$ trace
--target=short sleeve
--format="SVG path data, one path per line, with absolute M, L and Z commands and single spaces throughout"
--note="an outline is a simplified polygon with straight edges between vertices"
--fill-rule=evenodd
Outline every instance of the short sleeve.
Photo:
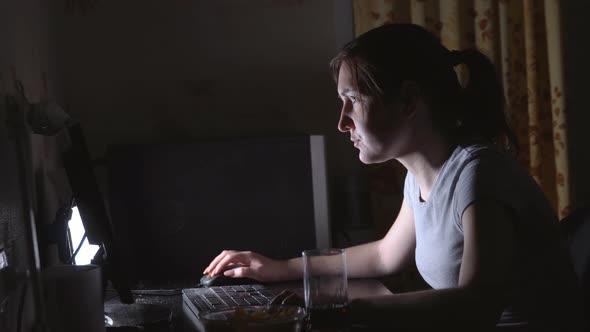
M 510 178 L 501 163 L 495 162 L 496 158 L 488 158 L 482 159 L 478 158 L 472 160 L 465 165 L 458 179 L 453 197 L 454 211 L 459 228 L 462 229 L 461 219 L 464 212 L 469 206 L 477 201 L 484 200 L 491 200 L 500 202 L 504 205 L 506 204 L 510 205 L 514 200 L 511 189 L 506 185 Z
M 478 195 L 476 187 L 477 179 L 476 181 L 479 163 L 477 160 L 473 160 L 464 167 L 458 179 L 453 197 L 454 210 L 455 216 L 454 220 L 458 223 L 457 226 L 462 229 L 461 219 L 464 211 L 470 205 L 477 199 Z

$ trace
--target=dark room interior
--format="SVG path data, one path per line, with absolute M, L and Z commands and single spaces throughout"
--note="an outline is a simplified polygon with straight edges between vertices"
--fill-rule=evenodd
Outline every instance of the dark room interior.
M 343 248 L 382 238 L 392 225 L 404 195 L 405 169 L 394 160 L 370 165 L 362 163 L 349 135 L 337 130 L 341 106 L 329 62 L 358 32 L 360 21 L 354 19 L 364 4 L 394 4 L 414 8 L 418 2 L 440 9 L 445 1 L 307 0 L 53 0 L 0 0 L 0 295 L 0 332 L 40 331 L 38 323 L 51 324 L 56 311 L 38 299 L 59 288 L 42 273 L 46 268 L 73 262 L 72 254 L 77 246 L 66 229 L 74 201 L 78 199 L 81 212 L 101 217 L 85 222 L 86 236 L 92 245 L 106 243 L 92 263 L 102 265 L 100 289 L 96 293 L 106 303 L 115 296 L 131 298 L 130 288 L 180 288 L 197 285 L 208 262 L 223 249 L 251 250 L 278 258 L 290 258 L 314 247 Z M 590 102 L 586 88 L 590 70 L 590 19 L 590 1 L 557 1 L 560 10 L 567 140 L 567 208 L 553 206 L 561 217 L 590 206 L 590 129 Z M 424 281 L 413 271 L 397 279 L 384 277 L 379 280 L 388 290 L 422 287 Z M 152 293 L 134 292 L 135 304 L 143 304 Z M 158 331 L 184 331 L 177 326 L 151 326 Z M 151 313 L 159 320 L 168 320 L 170 311 Z M 514 3 L 518 0 L 473 1 L 477 3 Z M 588 246 L 576 241 L 576 250 L 587 251 Z M 70 167 L 92 172 L 71 174 Z M 553 203 L 560 194 L 548 193 Z M 80 290 L 63 295 L 76 297 Z M 552 179 L 559 184 L 559 173 Z M 95 259 L 102 254 L 109 260 Z

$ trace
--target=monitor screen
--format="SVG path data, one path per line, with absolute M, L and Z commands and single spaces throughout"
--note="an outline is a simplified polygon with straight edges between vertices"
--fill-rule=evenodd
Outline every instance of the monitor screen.
M 275 137 L 227 139 L 178 144 L 154 144 L 113 146 L 109 154 L 109 203 L 116 238 L 125 254 L 125 261 L 133 265 L 134 280 L 187 279 L 197 280 L 208 263 L 224 249 L 256 251 L 273 258 L 288 258 L 300 255 L 304 249 L 329 247 L 331 242 L 329 221 L 324 141 L 323 136 L 298 136 L 294 137 Z

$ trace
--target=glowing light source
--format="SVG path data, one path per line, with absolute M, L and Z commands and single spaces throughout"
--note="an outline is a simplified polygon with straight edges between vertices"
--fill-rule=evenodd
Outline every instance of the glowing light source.
M 72 241 L 73 246 L 74 246 L 73 250 L 75 250 L 79 244 L 85 234 L 85 230 L 77 207 L 72 208 L 72 216 L 68 224 Z M 91 260 L 95 255 L 99 248 L 99 246 L 90 244 L 87 239 L 84 239 L 84 243 L 75 258 L 75 265 L 86 265 L 91 263 Z

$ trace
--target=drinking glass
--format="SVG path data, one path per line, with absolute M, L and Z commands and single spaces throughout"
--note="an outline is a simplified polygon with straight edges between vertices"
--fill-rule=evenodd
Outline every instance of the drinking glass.
M 346 254 L 344 249 L 314 249 L 303 251 L 302 255 L 304 270 L 304 289 L 305 305 L 308 318 L 308 325 L 313 329 L 323 329 L 340 326 L 346 322 L 346 316 L 348 301 L 348 292 L 347 267 Z

